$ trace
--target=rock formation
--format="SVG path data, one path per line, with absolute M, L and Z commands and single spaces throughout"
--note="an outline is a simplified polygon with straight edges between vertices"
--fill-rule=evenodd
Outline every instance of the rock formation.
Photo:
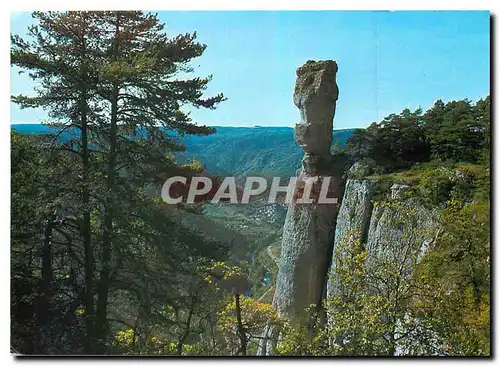
M 353 238 L 361 239 L 366 236 L 370 223 L 370 218 L 372 210 L 372 204 L 371 199 L 375 189 L 375 184 L 367 180 L 359 180 L 349 179 L 346 183 L 344 195 L 338 214 L 336 222 L 336 226 L 334 238 L 334 243 L 341 243 L 343 239 L 352 242 Z M 328 296 L 335 294 L 337 286 L 335 271 L 335 262 L 332 258 L 328 282 L 327 293 Z
M 303 204 L 297 203 L 298 196 L 295 194 L 289 205 L 283 232 L 281 256 L 275 294 L 273 302 L 279 314 L 287 316 L 291 321 L 306 322 L 306 308 L 311 304 L 320 304 L 324 293 L 325 278 L 329 263 L 328 257 L 332 247 L 334 224 L 338 205 L 326 204 Z M 330 154 L 335 106 L 338 95 L 336 80 L 337 64 L 333 61 L 309 61 L 297 69 L 297 78 L 294 96 L 294 103 L 300 111 L 301 121 L 295 127 L 294 135 L 297 142 L 304 150 L 305 154 L 302 163 L 302 167 L 296 187 L 298 191 L 307 177 L 316 176 L 329 176 L 333 174 Z M 331 197 L 338 197 L 340 185 L 340 177 L 332 177 L 330 184 Z
M 331 177 L 328 197 L 340 197 L 341 176 L 335 175 L 335 164 L 331 164 L 330 147 L 332 140 L 333 120 L 338 92 L 336 81 L 337 64 L 332 60 L 318 62 L 309 61 L 297 69 L 297 77 L 293 99 L 295 104 L 300 111 L 301 121 L 295 126 L 294 137 L 305 153 L 302 162 L 302 168 L 298 177 L 294 197 L 289 204 L 283 232 L 281 255 L 273 305 L 281 316 L 285 316 L 296 324 L 307 325 L 308 320 L 306 308 L 313 304 L 320 305 L 325 293 L 326 278 L 332 249 L 337 205 L 316 203 L 306 204 L 297 202 L 307 179 L 311 177 L 319 177 L 317 182 L 320 186 L 323 177 Z M 265 335 L 276 340 L 276 330 L 266 328 Z M 265 342 L 261 342 L 259 354 L 270 354 L 269 346 L 266 352 Z
M 435 213 L 425 208 L 411 196 L 404 196 L 409 188 L 407 185 L 395 183 L 391 185 L 390 190 L 383 201 L 374 205 L 372 212 L 370 214 L 370 223 L 367 234 L 363 239 L 365 249 L 371 258 L 378 258 L 391 256 L 394 261 L 404 261 L 408 251 L 424 251 L 428 243 L 435 235 L 438 229 L 437 220 Z
M 338 93 L 338 88 L 336 82 L 337 63 L 328 59 L 328 61 L 309 61 L 297 69 L 297 77 L 293 99 L 294 103 L 300 111 L 301 122 L 296 124 L 294 134 L 295 139 L 305 152 L 302 164 L 302 171 L 311 175 L 317 175 L 328 166 L 330 159 L 329 151 L 332 139 L 333 121 Z
M 309 61 L 297 69 L 297 79 L 293 103 L 300 109 L 301 122 L 296 124 L 294 135 L 297 143 L 305 150 L 293 197 L 289 204 L 283 231 L 281 253 L 273 303 L 279 314 L 287 318 L 296 325 L 307 327 L 310 313 L 305 310 L 312 304 L 321 311 L 321 302 L 326 296 L 335 295 L 338 287 L 336 282 L 334 254 L 342 257 L 343 253 L 334 253 L 333 248 L 345 240 L 352 244 L 354 238 L 359 239 L 368 256 L 366 270 L 374 269 L 377 262 L 387 260 L 393 263 L 406 263 L 409 255 L 419 260 L 438 230 L 435 213 L 425 208 L 409 193 L 407 185 L 395 183 L 388 186 L 386 182 L 367 178 L 373 171 L 376 164 L 371 158 L 356 162 L 347 173 L 348 179 L 344 186 L 341 175 L 342 165 L 332 159 L 329 151 L 332 137 L 333 120 L 338 91 L 335 79 L 337 66 L 334 61 Z M 305 189 L 305 182 L 311 177 L 318 177 L 319 182 L 325 177 L 332 177 L 328 197 L 338 197 L 340 205 L 320 204 L 315 200 L 310 204 L 300 203 L 301 194 Z M 259 343 L 258 355 L 270 355 L 279 338 L 278 329 L 267 326 Z
M 380 192 L 382 184 L 377 182 L 365 179 L 349 179 L 346 183 L 345 192 L 336 222 L 334 245 L 338 245 L 343 240 L 351 241 L 354 234 L 359 239 L 370 258 L 375 260 L 390 256 L 396 261 L 403 261 L 408 250 L 419 251 L 421 256 L 438 230 L 437 221 L 434 212 L 428 210 L 413 198 L 405 195 L 409 187 L 405 185 L 396 183 L 392 184 L 386 192 Z M 335 258 L 333 258 L 328 281 L 328 296 L 335 294 Z
M 352 243 L 352 239 L 355 235 L 360 241 L 367 254 L 366 271 L 376 271 L 382 268 L 391 268 L 390 263 L 399 265 L 399 275 L 408 279 L 412 276 L 414 267 L 425 253 L 430 243 L 439 233 L 438 221 L 435 212 L 424 207 L 412 196 L 407 185 L 396 183 L 392 183 L 389 187 L 382 182 L 378 182 L 366 179 L 348 179 L 346 187 L 336 224 L 334 246 Z M 343 252 L 335 250 L 328 282 L 328 296 L 337 295 L 338 291 L 334 262 L 342 262 Z M 398 334 L 405 334 L 407 330 L 404 325 L 398 322 L 395 329 Z M 405 349 L 397 346 L 394 354 L 405 354 Z M 384 288 L 385 284 L 382 278 L 380 283 L 374 283 L 375 287 Z M 405 318 L 410 323 L 411 316 L 405 312 Z

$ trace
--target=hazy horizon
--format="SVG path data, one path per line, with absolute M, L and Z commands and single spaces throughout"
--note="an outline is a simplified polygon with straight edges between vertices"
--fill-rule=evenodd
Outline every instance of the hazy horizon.
M 285 128 L 294 129 L 294 126 L 271 125 L 251 125 L 253 126 L 247 125 L 211 125 L 208 127 L 221 128 L 219 127 L 228 128 Z M 10 124 L 11 126 L 18 125 L 39 125 L 46 124 L 46 122 L 11 122 Z M 334 130 L 348 130 L 357 128 L 358 127 L 353 127 L 337 128 L 336 129 L 334 125 Z

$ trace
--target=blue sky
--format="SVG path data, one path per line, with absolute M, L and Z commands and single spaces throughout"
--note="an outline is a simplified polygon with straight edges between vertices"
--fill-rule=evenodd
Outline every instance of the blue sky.
M 337 79 L 340 92 L 333 128 L 364 127 L 404 108 L 429 108 L 436 99 L 448 100 L 468 98 L 474 101 L 490 93 L 490 33 L 489 12 L 465 11 L 396 12 L 368 11 L 247 12 L 209 11 L 187 12 L 166 11 L 158 13 L 169 35 L 197 31 L 199 41 L 208 45 L 204 55 L 192 62 L 197 76 L 212 74 L 213 78 L 206 95 L 222 92 L 229 98 L 214 111 L 192 110 L 192 117 L 196 123 L 219 126 L 292 126 L 299 121 L 299 113 L 292 101 L 295 69 L 309 59 L 332 59 L 337 61 L 339 68 Z M 27 122 L 37 123 L 46 120 L 45 112 L 37 110 L 21 110 L 12 105 L 12 123 Z M 11 93 L 32 93 L 33 84 L 27 77 L 11 70 Z M 23 34 L 31 20 L 30 13 L 12 13 L 11 32 Z

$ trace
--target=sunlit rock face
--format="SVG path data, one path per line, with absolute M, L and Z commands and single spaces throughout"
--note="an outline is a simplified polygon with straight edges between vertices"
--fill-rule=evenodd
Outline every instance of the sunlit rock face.
M 336 81 L 337 64 L 332 60 L 318 62 L 310 61 L 297 69 L 297 78 L 293 100 L 300 112 L 301 120 L 295 127 L 294 135 L 297 142 L 304 150 L 303 164 L 298 180 L 294 198 L 289 205 L 283 232 L 281 256 L 275 294 L 273 303 L 279 313 L 294 321 L 302 323 L 307 321 L 305 309 L 311 304 L 319 305 L 323 297 L 332 244 L 337 204 L 301 204 L 296 202 L 301 197 L 304 180 L 312 176 L 320 176 L 319 181 L 325 176 L 332 176 L 328 197 L 338 197 L 340 193 L 341 180 L 334 170 L 329 151 L 332 139 L 333 120 L 338 92 Z
M 351 242 L 355 239 L 359 240 L 368 255 L 368 263 L 381 260 L 405 261 L 407 253 L 418 253 L 416 258 L 421 258 L 427 248 L 429 243 L 434 237 L 439 229 L 437 221 L 436 213 L 425 208 L 412 196 L 407 185 L 395 183 L 384 193 L 377 192 L 380 188 L 380 183 L 364 179 L 349 179 L 346 183 L 342 202 L 336 222 L 336 227 L 334 239 L 334 246 Z M 328 295 L 335 295 L 335 256 L 329 272 L 328 289 Z M 333 255 L 343 255 L 335 250 Z
M 306 309 L 311 304 L 320 305 L 325 293 L 326 278 L 330 259 L 338 204 L 318 204 L 318 193 L 314 188 L 311 195 L 312 203 L 297 203 L 304 194 L 304 184 L 309 177 L 318 177 L 319 187 L 324 177 L 331 177 L 328 198 L 340 198 L 342 184 L 338 164 L 334 164 L 330 155 L 335 107 L 338 96 L 338 88 L 336 82 L 337 63 L 328 59 L 327 61 L 309 61 L 297 69 L 297 77 L 293 100 L 300 112 L 301 121 L 295 126 L 294 135 L 296 141 L 304 151 L 302 166 L 297 178 L 297 183 L 292 199 L 289 204 L 283 231 L 281 254 L 273 304 L 280 315 L 286 317 L 296 324 L 307 325 L 308 319 Z M 267 327 L 263 334 L 264 338 L 259 345 L 258 355 L 272 354 L 271 346 L 276 344 L 278 335 L 275 329 Z
M 343 241 L 347 241 L 351 243 L 355 239 L 361 240 L 365 237 L 369 227 L 372 210 L 372 199 L 375 189 L 375 184 L 367 180 L 361 180 L 349 179 L 346 183 L 344 192 L 344 196 L 338 213 L 334 238 L 334 242 L 339 244 Z M 327 292 L 327 296 L 331 296 L 335 294 L 338 286 L 335 274 L 335 261 L 332 259 L 329 276 Z M 342 255 L 342 253 L 335 252 L 336 255 Z
M 316 304 L 316 309 L 321 311 L 322 300 L 329 295 L 335 295 L 338 288 L 335 275 L 335 256 L 343 254 L 334 252 L 334 247 L 342 242 L 353 243 L 356 238 L 367 253 L 366 271 L 374 270 L 378 262 L 389 260 L 394 263 L 418 262 L 438 230 L 435 213 L 424 208 L 416 199 L 412 198 L 408 186 L 396 183 L 388 186 L 369 178 L 376 164 L 371 158 L 357 162 L 347 173 L 348 179 L 345 183 L 341 175 L 341 164 L 333 159 L 329 152 L 332 138 L 333 120 L 338 93 L 336 82 L 337 64 L 333 61 L 309 62 L 298 68 L 294 102 L 300 111 L 301 121 L 295 126 L 294 137 L 304 151 L 301 169 L 298 173 L 297 182 L 292 199 L 289 204 L 283 231 L 281 253 L 273 303 L 279 314 L 296 325 L 308 327 L 310 314 L 305 309 Z M 312 202 L 308 204 L 299 203 L 305 183 L 310 177 L 318 177 L 319 182 L 325 177 L 332 177 L 328 196 L 339 198 L 339 204 L 319 204 L 313 188 Z M 258 355 L 273 355 L 273 349 L 279 341 L 279 330 L 267 325 L 259 342 Z M 412 275 L 412 266 L 406 266 L 408 277 Z
M 354 163 L 351 167 L 348 172 L 348 177 L 352 179 L 361 179 L 371 174 L 373 170 L 373 169 L 376 165 L 376 163 L 373 159 L 369 158 L 366 158 L 361 160 Z
M 371 214 L 369 228 L 366 237 L 364 246 L 369 255 L 369 258 L 376 258 L 380 259 L 386 257 L 395 261 L 406 261 L 408 253 L 420 253 L 426 250 L 428 242 L 433 239 L 438 229 L 436 213 L 425 208 L 411 196 L 407 195 L 409 187 L 403 184 L 394 183 L 391 187 L 385 200 L 375 204 Z
M 328 59 L 327 61 L 309 61 L 297 69 L 297 78 L 293 100 L 300 112 L 301 122 L 295 125 L 294 138 L 304 151 L 303 170 L 306 174 L 315 175 L 328 166 L 329 151 L 332 139 L 333 121 L 338 94 L 338 88 L 336 82 L 337 63 Z
M 409 187 L 403 184 L 395 183 L 384 189 L 382 183 L 366 179 L 349 179 L 346 183 L 344 194 L 337 218 L 334 240 L 334 247 L 342 246 L 342 250 L 334 250 L 328 277 L 327 296 L 335 296 L 339 294 L 339 285 L 335 267 L 335 263 L 342 263 L 344 254 L 355 240 L 359 240 L 367 255 L 365 271 L 374 274 L 373 281 L 378 277 L 375 272 L 385 268 L 399 267 L 398 271 L 401 278 L 409 279 L 413 274 L 414 267 L 421 259 L 440 230 L 436 213 L 424 207 L 413 197 Z M 372 283 L 373 287 L 384 288 L 383 275 L 379 283 Z M 405 347 L 398 344 L 395 354 L 404 353 Z M 403 333 L 407 332 L 404 325 L 398 323 L 398 332 Z

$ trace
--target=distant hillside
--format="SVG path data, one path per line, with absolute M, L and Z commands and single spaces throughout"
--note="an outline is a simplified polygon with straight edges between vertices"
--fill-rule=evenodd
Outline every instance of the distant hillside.
M 208 171 L 224 175 L 230 175 L 245 176 L 255 174 L 270 176 L 276 175 L 285 177 L 294 175 L 300 164 L 303 152 L 293 139 L 293 127 L 216 127 L 217 132 L 209 136 L 187 136 L 182 139 L 188 151 L 177 154 L 179 161 L 186 161 L 195 157 L 205 164 Z M 11 128 L 19 133 L 30 134 L 53 133 L 57 130 L 45 125 L 37 124 L 12 124 Z M 352 133 L 353 129 L 334 130 L 334 141 L 343 146 Z
M 53 133 L 57 130 L 46 125 L 40 124 L 11 124 L 11 129 L 17 132 L 25 134 L 49 134 Z
M 180 159 L 195 157 L 201 160 L 209 171 L 224 174 L 234 174 L 238 176 L 247 176 L 252 174 L 289 176 L 294 174 L 300 166 L 303 151 L 296 143 L 293 137 L 293 128 L 287 127 L 217 127 L 217 132 L 209 136 L 190 136 L 186 138 L 187 152 L 178 155 Z M 352 133 L 352 129 L 334 131 L 334 140 L 343 146 Z

